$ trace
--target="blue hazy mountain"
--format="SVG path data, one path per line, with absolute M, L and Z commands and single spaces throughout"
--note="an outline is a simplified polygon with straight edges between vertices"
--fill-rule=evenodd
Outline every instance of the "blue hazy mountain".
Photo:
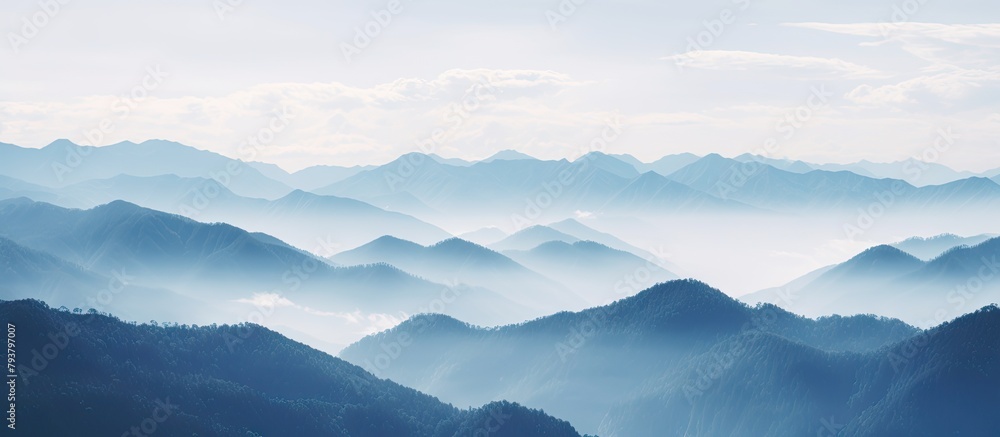
M 786 309 L 809 316 L 836 314 L 877 314 L 896 317 L 916 325 L 928 327 L 1000 300 L 1000 268 L 997 258 L 1000 254 L 1000 238 L 994 238 L 973 246 L 957 246 L 929 261 L 923 261 L 892 246 L 885 245 L 872 248 L 820 275 L 800 279 L 777 290 L 767 290 L 745 297 L 744 300 L 752 302 L 771 301 L 773 293 L 784 289 L 785 297 L 776 303 Z
M 506 149 L 498 152 L 485 159 L 478 162 L 488 163 L 493 161 L 502 160 L 537 160 L 534 157 L 511 149 Z M 438 162 L 445 163 L 449 163 L 439 159 Z
M 861 175 L 879 179 L 895 179 L 904 180 L 915 186 L 940 185 L 975 176 L 973 172 L 957 171 L 937 163 L 920 161 L 912 158 L 907 160 L 885 163 L 877 163 L 865 160 L 849 164 L 809 164 L 817 169 L 833 171 L 849 171 Z
M 0 201 L 0 235 L 31 249 L 48 253 L 102 275 L 110 276 L 124 270 L 131 278 L 134 285 L 169 289 L 186 296 L 227 308 L 236 313 L 248 311 L 233 302 L 238 299 L 248 299 L 259 293 L 272 293 L 322 315 L 341 308 L 346 312 L 361 311 L 394 314 L 413 314 L 442 296 L 445 290 L 462 297 L 447 305 L 446 311 L 485 324 L 519 319 L 526 316 L 510 301 L 488 290 L 461 286 L 450 287 L 415 277 L 394 267 L 383 264 L 343 267 L 335 267 L 299 250 L 275 241 L 273 237 L 254 234 L 227 224 L 207 224 L 118 201 L 88 210 L 65 209 L 25 199 Z M 339 334 L 332 337 L 346 338 Z
M 108 309 L 123 315 L 143 314 L 141 320 L 168 318 L 186 323 L 235 322 L 260 311 L 269 314 L 268 324 L 300 339 L 323 338 L 323 343 L 313 343 L 334 353 L 372 328 L 367 325 L 400 318 L 432 308 L 483 324 L 507 323 L 541 315 L 541 311 L 531 312 L 492 291 L 463 285 L 450 286 L 424 280 L 385 264 L 335 268 L 268 235 L 247 232 L 224 224 L 203 224 L 185 218 L 145 209 L 121 201 L 86 211 L 69 210 L 24 199 L 0 202 L 0 233 L 25 246 L 59 256 L 106 277 L 125 271 L 134 286 L 170 290 L 183 297 L 199 301 L 198 305 L 139 305 L 144 312 L 120 312 L 117 306 L 137 301 L 139 294 L 118 295 Z M 88 289 L 89 297 L 103 289 Z M 41 290 L 42 283 L 33 286 Z M 148 299 L 155 304 L 161 300 Z
M 793 160 L 770 158 L 762 156 L 745 153 L 732 158 L 734 160 L 741 162 L 758 162 L 763 163 L 775 168 L 795 173 L 807 173 L 816 169 L 811 164 L 798 160 Z
M 596 211 L 612 213 L 619 211 L 629 211 L 640 214 L 685 213 L 698 213 L 727 211 L 754 212 L 755 209 L 741 203 L 730 200 L 721 199 L 713 195 L 667 178 L 655 172 L 649 171 L 634 179 L 611 199 Z
M 697 281 L 671 281 L 609 305 L 574 313 L 562 313 L 516 325 L 483 330 L 441 315 L 419 315 L 393 329 L 368 337 L 342 351 L 341 357 L 360 366 L 371 366 L 385 344 L 391 344 L 404 332 L 413 343 L 389 365 L 378 369 L 383 376 L 460 405 L 482 404 L 478 400 L 502 397 L 535 406 L 571 421 L 579 430 L 606 435 L 685 435 L 683 428 L 690 423 L 699 423 L 699 435 L 803 435 L 802 426 L 812 426 L 819 418 L 786 414 L 785 408 L 802 408 L 807 411 L 837 402 L 845 405 L 853 386 L 841 380 L 809 379 L 861 356 L 884 359 L 881 349 L 912 337 L 919 331 L 899 321 L 869 316 L 805 319 L 770 305 L 750 308 Z M 776 377 L 775 386 L 794 390 L 803 379 L 818 384 L 842 384 L 832 393 L 810 390 L 769 397 L 770 390 L 752 390 L 743 395 L 706 403 L 713 391 L 736 390 L 772 382 Z M 710 362 L 712 358 L 721 373 L 756 365 L 782 369 L 776 374 L 742 374 L 743 381 L 728 382 L 722 389 L 710 378 L 705 386 L 698 373 L 713 372 Z M 649 394 L 681 396 L 699 386 L 703 396 L 692 395 L 696 408 L 646 401 Z M 756 346 L 740 350 L 731 345 L 753 335 L 769 338 L 782 347 L 758 357 Z M 782 355 L 782 350 L 832 357 L 820 367 L 786 367 L 786 363 L 798 361 L 799 357 Z M 756 396 L 783 408 L 763 411 L 745 397 Z M 740 416 L 733 420 L 712 422 L 715 415 Z M 849 376 L 854 367 L 837 370 Z M 798 419 L 793 423 L 784 422 L 788 415 Z M 870 397 L 858 402 L 875 402 Z
M 140 143 L 124 142 L 102 147 L 80 146 L 66 140 L 58 140 L 40 149 L 24 148 L 8 145 L 0 147 L 0 173 L 29 182 L 50 187 L 59 187 L 92 179 L 106 179 L 122 174 L 137 176 L 154 176 L 172 174 L 184 177 L 194 177 L 228 179 L 228 188 L 235 193 L 248 197 L 277 198 L 290 192 L 291 188 L 262 174 L 256 169 L 242 162 L 214 153 L 163 140 L 151 140 Z
M 102 315 L 77 315 L 51 309 L 36 300 L 0 302 L 0 317 L 17 327 L 17 345 L 24 353 L 18 364 L 17 430 L 28 435 L 91 435 L 124 435 L 132 429 L 155 430 L 158 435 L 249 436 L 253 435 L 396 436 L 466 436 L 470 435 L 574 437 L 580 436 L 569 423 L 510 402 L 494 402 L 469 410 L 461 410 L 394 382 L 379 379 L 358 367 L 315 350 L 256 325 L 166 326 L 137 325 Z M 44 350 L 51 344 L 61 345 L 56 356 L 33 358 L 28 351 Z
M 64 197 L 51 188 L 30 183 L 11 177 L 0 175 L 0 200 L 22 197 L 28 197 L 37 200 L 51 203 L 68 204 L 71 206 L 80 206 L 74 199 Z
M 566 243 L 574 243 L 581 240 L 577 237 L 557 230 L 551 227 L 542 225 L 534 225 L 518 231 L 499 241 L 490 245 L 491 249 L 502 252 L 512 250 L 530 250 L 544 243 L 552 241 L 558 241 Z
M 85 181 L 51 191 L 59 197 L 56 203 L 62 206 L 88 208 L 118 200 L 123 200 L 153 209 L 180 214 L 204 222 L 225 222 L 242 228 L 269 233 L 299 247 L 313 251 L 321 246 L 324 252 L 330 253 L 359 245 L 384 234 L 386 229 L 392 229 L 401 237 L 427 243 L 441 240 L 450 236 L 446 231 L 401 213 L 390 212 L 360 201 L 332 196 L 321 196 L 297 190 L 275 200 L 270 200 L 238 196 L 214 180 L 202 178 L 184 178 L 172 175 L 143 177 L 120 175 L 112 178 Z M 44 200 L 20 191 L 23 196 L 38 200 Z
M 592 241 L 581 241 L 570 243 L 559 241 L 548 241 L 528 251 L 510 250 L 503 253 L 521 264 L 559 282 L 575 292 L 584 296 L 591 305 L 598 305 L 630 295 L 654 284 L 679 278 L 675 274 L 654 263 L 645 260 L 627 252 L 614 249 Z
M 459 283 L 491 289 L 511 300 L 527 308 L 549 311 L 565 308 L 582 308 L 586 302 L 579 295 L 579 291 L 553 280 L 527 268 L 504 255 L 474 243 L 456 238 L 448 239 L 429 246 L 424 246 L 390 236 L 384 236 L 362 246 L 330 257 L 331 261 L 343 265 L 360 265 L 385 263 L 438 283 Z
M 457 235 L 459 238 L 485 246 L 495 243 L 507 237 L 509 235 L 500 228 L 490 226 Z
M 744 163 L 712 154 L 670 175 L 670 179 L 714 195 L 735 200 L 761 208 L 779 211 L 799 212 L 866 207 L 879 200 L 878 194 L 894 193 L 892 199 L 882 201 L 887 204 L 902 205 L 914 209 L 930 207 L 941 208 L 995 207 L 1000 200 L 1000 185 L 983 178 L 972 178 L 938 186 L 916 187 L 904 181 L 892 179 L 876 179 L 845 171 L 834 172 L 817 170 L 802 174 L 781 170 L 762 163 Z
M 64 306 L 70 309 L 85 309 L 97 306 L 133 319 L 146 320 L 153 318 L 177 318 L 181 315 L 194 312 L 193 308 L 204 306 L 205 302 L 177 294 L 167 290 L 142 287 L 131 284 L 131 272 L 122 269 L 107 276 L 90 271 L 50 254 L 27 248 L 0 236 L 0 298 L 8 300 L 29 298 L 42 300 L 54 306 Z
M 546 225 L 547 227 L 571 236 L 580 240 L 592 241 L 614 249 L 630 253 L 646 261 L 651 262 L 672 271 L 676 271 L 677 267 L 661 256 L 657 256 L 646 249 L 641 248 L 624 241 L 610 233 L 602 232 L 585 225 L 578 220 L 570 218 L 557 222 Z
M 367 169 L 373 168 L 373 166 L 355 166 L 347 167 L 327 165 L 320 165 L 308 167 L 292 173 L 286 171 L 277 165 L 260 162 L 250 162 L 249 165 L 257 170 L 267 177 L 280 182 L 290 187 L 308 191 L 334 183 L 347 178 Z
M 432 210 L 439 211 L 438 224 L 461 217 L 471 218 L 484 217 L 501 219 L 510 223 L 512 215 L 529 216 L 557 216 L 561 219 L 577 210 L 593 210 L 603 205 L 629 183 L 629 179 L 621 177 L 603 169 L 589 159 L 546 161 L 532 159 L 498 160 L 479 162 L 467 167 L 443 164 L 423 154 L 409 153 L 392 162 L 315 191 L 316 193 L 347 197 L 368 201 L 399 193 L 408 193 Z
M 972 246 L 977 245 L 989 239 L 997 237 L 997 235 L 987 234 L 979 235 L 968 237 L 962 237 L 952 234 L 943 234 L 927 238 L 915 237 L 892 244 L 892 246 L 911 254 L 923 260 L 930 260 L 939 256 L 951 249 L 958 246 Z
M 577 161 L 582 160 L 590 161 L 588 164 L 619 177 L 629 179 L 633 179 L 639 176 L 639 173 L 634 166 L 616 157 L 599 152 L 590 152 L 576 159 Z
M 636 166 L 636 168 L 640 173 L 655 172 L 663 176 L 667 176 L 688 165 L 702 158 L 690 153 L 683 153 L 681 154 L 667 155 L 653 162 L 644 165 Z

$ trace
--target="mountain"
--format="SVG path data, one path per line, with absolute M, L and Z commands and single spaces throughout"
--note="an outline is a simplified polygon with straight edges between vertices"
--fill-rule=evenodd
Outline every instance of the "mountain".
M 926 208 L 962 210 L 966 208 L 995 208 L 1000 202 L 1000 185 L 983 178 L 971 178 L 936 186 L 916 187 L 902 180 L 870 178 L 846 171 L 835 172 L 816 170 L 802 174 L 781 170 L 763 163 L 745 163 L 711 154 L 671 174 L 670 179 L 722 198 L 734 200 L 760 208 L 786 212 L 849 210 L 857 208 L 870 208 L 872 204 L 881 203 L 884 209 L 891 206 L 900 212 L 916 213 Z
M 740 203 L 729 200 L 723 200 L 705 192 L 674 181 L 654 172 L 647 172 L 634 179 L 598 210 L 602 212 L 632 211 L 637 214 L 645 214 L 711 212 L 726 210 L 752 212 L 754 209 Z
M 788 414 L 787 408 L 802 408 L 807 411 L 830 405 L 844 405 L 854 387 L 844 378 L 826 379 L 828 373 L 853 377 L 854 368 L 845 366 L 861 356 L 884 361 L 884 348 L 911 338 L 920 332 L 900 321 L 868 316 L 805 319 L 769 305 L 750 308 L 697 281 L 671 281 L 608 305 L 575 313 L 561 313 L 517 325 L 480 329 L 441 315 L 418 315 L 397 327 L 366 338 L 342 351 L 341 357 L 383 376 L 460 405 L 477 405 L 480 400 L 501 397 L 535 406 L 570 420 L 579 429 L 604 435 L 654 436 L 691 434 L 687 425 L 694 423 L 700 435 L 803 435 L 802 426 L 811 427 L 820 418 Z M 389 364 L 375 362 L 383 352 L 380 345 L 391 344 L 405 334 L 412 345 Z M 667 394 L 685 400 L 685 388 L 700 387 L 704 397 L 693 396 L 694 409 L 685 404 L 648 402 L 645 397 Z M 742 374 L 722 386 L 711 376 L 759 364 L 762 369 L 778 368 L 782 371 Z M 701 403 L 715 392 L 762 386 L 773 382 L 773 390 L 753 390 L 721 400 Z M 758 348 L 744 339 L 758 337 L 769 339 L 778 349 L 758 355 Z M 756 395 L 764 406 L 779 404 L 783 407 L 769 410 L 743 400 Z M 804 362 L 798 367 L 800 353 L 820 357 L 816 365 Z M 731 421 L 712 422 L 714 415 L 743 416 Z M 821 395 L 834 399 L 828 403 L 818 399 Z M 858 400 L 859 404 L 873 401 L 869 397 Z M 819 391 L 833 385 L 834 391 Z
M 581 240 L 579 238 L 556 230 L 548 226 L 534 225 L 518 231 L 503 239 L 491 245 L 491 249 L 502 252 L 512 250 L 530 250 L 544 243 L 552 241 L 559 241 L 567 243 L 574 243 Z
M 813 164 L 814 168 L 833 171 L 849 171 L 861 175 L 881 179 L 894 179 L 903 180 L 915 186 L 920 187 L 932 185 L 941 185 L 975 176 L 973 172 L 957 171 L 940 164 L 911 159 L 887 163 L 876 163 L 865 160 L 850 164 L 825 164 L 819 165 Z
M 573 243 L 558 241 L 549 241 L 527 251 L 505 250 L 504 254 L 521 264 L 559 282 L 585 297 L 589 304 L 598 305 L 635 293 L 654 284 L 678 278 L 675 274 L 654 263 L 642 259 L 630 253 L 613 249 L 591 241 L 580 241 Z
M 358 265 L 386 263 L 438 283 L 459 283 L 491 289 L 525 307 L 543 311 L 532 316 L 564 308 L 581 308 L 584 303 L 577 293 L 529 269 L 501 254 L 470 242 L 455 238 L 445 240 L 430 246 L 424 246 L 389 236 L 384 236 L 360 247 L 330 257 L 331 261 L 344 265 Z M 523 310 L 519 310 L 511 316 L 526 314 Z
M 76 205 L 74 200 L 65 198 L 59 194 L 55 193 L 53 189 L 30 183 L 11 177 L 0 175 L 0 200 L 22 197 L 27 197 L 51 203 L 68 203 Z
M 892 246 L 914 255 L 923 260 L 930 260 L 939 256 L 951 249 L 958 246 L 974 246 L 992 238 L 998 237 L 996 235 L 986 234 L 967 237 L 962 237 L 952 234 L 943 234 L 928 238 L 916 237 L 892 244 Z
M 413 217 L 384 210 L 360 201 L 332 196 L 321 196 L 298 190 L 276 200 L 249 198 L 236 195 L 212 179 L 198 178 L 184 178 L 172 175 L 142 177 L 121 175 L 112 178 L 86 181 L 54 190 L 60 206 L 88 208 L 118 200 L 123 200 L 157 210 L 173 212 L 204 222 L 223 222 L 254 231 L 264 232 L 278 237 L 294 245 L 316 252 L 331 253 L 361 244 L 384 234 L 385 229 L 392 229 L 402 237 L 426 243 L 438 241 L 451 235 L 443 230 Z M 24 195 L 39 201 L 35 196 Z
M 374 166 L 357 166 L 347 167 L 324 165 L 311 166 L 293 173 L 289 173 L 274 164 L 255 162 L 251 162 L 247 164 L 256 169 L 266 176 L 293 188 L 308 191 L 334 183 L 347 178 L 368 169 Z
M 723 341 L 695 360 L 678 375 L 669 374 L 650 382 L 662 384 L 612 409 L 601 425 L 602 435 L 688 435 L 693 428 L 706 435 L 757 436 L 810 435 L 991 435 L 996 424 L 980 411 L 983 405 L 999 405 L 1000 395 L 994 388 L 1000 381 L 1000 362 L 997 358 L 995 334 L 1000 333 L 1000 308 L 991 306 L 879 350 L 853 354 L 832 353 L 765 333 L 749 333 Z
M 795 173 L 807 173 L 816 169 L 813 166 L 805 162 L 796 160 L 777 159 L 746 153 L 732 158 L 733 160 L 746 163 L 747 162 L 758 162 L 763 163 L 775 168 Z
M 486 163 L 498 160 L 536 160 L 536 158 L 526 154 L 511 149 L 507 149 L 498 152 L 494 154 L 487 158 L 478 162 L 484 162 Z
M 688 153 L 682 153 L 684 154 L 667 155 L 651 163 L 641 166 L 635 167 L 639 172 L 644 173 L 651 171 L 655 172 L 663 176 L 667 176 L 688 165 L 701 158 L 696 155 Z
M 639 173 L 633 165 L 613 156 L 598 152 L 590 152 L 576 159 L 577 161 L 584 160 L 589 161 L 589 165 L 599 168 L 609 173 L 622 178 L 633 179 L 639 176 Z
M 107 276 L 90 271 L 50 254 L 30 249 L 0 236 L 0 295 L 4 299 L 23 299 L 28 298 L 41 299 L 55 306 L 64 306 L 71 309 L 100 308 L 140 320 L 164 316 L 175 317 L 192 312 L 189 308 L 206 305 L 203 301 L 179 295 L 167 290 L 141 287 L 131 284 L 131 271 L 119 270 Z
M 127 274 L 131 285 L 171 290 L 187 298 L 203 301 L 204 305 L 182 307 L 191 315 L 180 320 L 189 323 L 201 323 L 208 317 L 221 323 L 245 319 L 249 313 L 266 312 L 268 325 L 284 325 L 334 343 L 343 344 L 361 337 L 370 329 L 432 308 L 484 324 L 506 322 L 521 316 L 510 301 L 488 290 L 460 285 L 450 286 L 423 280 L 385 264 L 344 267 L 335 267 L 270 237 L 251 233 L 227 224 L 207 224 L 118 201 L 88 210 L 65 209 L 24 199 L 0 201 L 0 235 L 33 250 L 57 255 L 62 259 L 104 276 Z M 182 309 L 174 306 L 150 309 L 170 314 Z
M 458 238 L 478 244 L 486 246 L 497 242 L 507 237 L 509 235 L 499 228 L 495 227 L 485 227 L 477 230 L 468 232 L 458 235 Z
M 438 214 L 433 216 L 420 215 L 419 211 L 399 210 L 404 213 L 417 215 L 446 227 L 466 227 L 478 220 L 488 224 L 495 224 L 499 221 L 512 224 L 535 223 L 550 217 L 564 218 L 579 210 L 595 210 L 603 205 L 629 183 L 628 179 L 616 175 L 602 168 L 599 162 L 589 159 L 579 159 L 575 162 L 526 159 L 482 161 L 466 167 L 443 164 L 423 154 L 409 153 L 390 163 L 316 190 L 318 194 L 340 196 L 369 201 L 405 192 Z
M 670 270 L 678 269 L 673 264 L 664 259 L 662 255 L 658 256 L 649 251 L 635 246 L 622 240 L 611 234 L 599 231 L 587 226 L 575 219 L 571 218 L 557 222 L 548 224 L 547 227 L 571 236 L 584 240 L 592 241 L 614 249 L 630 253 L 642 259 Z
M 137 176 L 155 176 L 172 174 L 183 177 L 215 178 L 233 192 L 243 196 L 273 199 L 289 193 L 292 189 L 286 185 L 265 176 L 250 165 L 215 153 L 197 149 L 173 142 L 161 140 L 151 140 L 140 143 L 124 142 L 102 147 L 80 146 L 66 140 L 58 140 L 41 149 L 13 147 L 0 148 L 0 173 L 12 177 L 47 187 L 59 187 L 92 179 L 106 179 L 122 174 Z
M 783 288 L 783 298 L 776 304 L 788 310 L 809 316 L 819 316 L 833 314 L 861 314 L 874 313 L 895 317 L 919 326 L 931 327 L 979 307 L 1000 301 L 1000 265 L 996 260 L 1000 253 L 1000 238 L 994 238 L 973 246 L 958 246 L 929 261 L 925 262 L 892 246 L 884 245 L 873 248 L 813 278 L 801 278 Z M 768 293 L 760 292 L 745 300 L 765 299 Z
M 79 435 L 82 428 L 92 435 L 140 434 L 238 436 L 286 435 L 373 436 L 380 435 L 461 436 L 485 433 L 500 436 L 580 436 L 570 424 L 511 402 L 495 402 L 470 410 L 459 410 L 432 397 L 376 377 L 358 367 L 315 350 L 256 325 L 171 326 L 137 325 L 99 314 L 77 315 L 51 309 L 36 300 L 0 302 L 0 316 L 16 328 L 17 347 L 24 352 L 17 363 L 17 431 L 31 435 Z M 54 356 L 38 354 L 57 344 Z

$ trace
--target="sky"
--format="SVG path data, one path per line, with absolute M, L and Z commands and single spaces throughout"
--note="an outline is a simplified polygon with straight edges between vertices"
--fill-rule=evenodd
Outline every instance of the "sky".
M 39 148 L 61 137 L 90 146 L 165 138 L 241 159 L 241 146 L 255 142 L 256 158 L 294 171 L 315 164 L 348 165 L 385 163 L 404 153 L 419 151 L 476 160 L 510 148 L 544 159 L 575 158 L 591 150 L 629 154 L 648 162 L 671 153 L 736 155 L 750 153 L 815 162 L 894 161 L 915 157 L 963 170 L 984 171 L 1000 166 L 1000 4 L 984 0 L 847 0 L 843 1 L 739 0 L 688 1 L 640 0 L 605 1 L 583 0 L 369 0 L 352 2 L 235 0 L 10 0 L 0 3 L 0 66 L 0 142 Z M 621 132 L 610 141 L 601 140 L 610 125 Z

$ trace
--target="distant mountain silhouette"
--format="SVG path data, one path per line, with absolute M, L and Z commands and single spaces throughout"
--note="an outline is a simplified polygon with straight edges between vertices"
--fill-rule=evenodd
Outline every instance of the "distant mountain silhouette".
M 265 232 L 278 237 L 306 250 L 321 248 L 328 253 L 358 245 L 384 234 L 385 229 L 392 229 L 403 237 L 427 243 L 441 240 L 450 236 L 446 231 L 407 215 L 387 211 L 357 200 L 318 195 L 296 190 L 276 200 L 267 200 L 238 196 L 213 180 L 202 178 L 183 178 L 171 175 L 141 177 L 121 175 L 112 178 L 91 180 L 48 191 L 52 196 L 37 196 L 22 192 L 17 193 L 36 200 L 55 197 L 54 203 L 66 207 L 90 208 L 117 200 L 123 200 L 153 209 L 179 214 L 204 222 L 224 222 L 247 229 Z
M 256 169 L 266 176 L 293 188 L 309 191 L 318 188 L 343 180 L 360 172 L 375 167 L 373 166 L 358 166 L 346 167 L 326 165 L 316 165 L 291 173 L 287 172 L 281 168 L 273 164 L 258 162 L 251 162 L 247 164 Z
M 491 289 L 525 307 L 545 311 L 532 314 L 536 316 L 561 308 L 583 308 L 585 301 L 570 289 L 529 269 L 501 254 L 479 245 L 456 238 L 448 239 L 427 247 L 389 236 L 384 236 L 360 247 L 331 256 L 331 261 L 344 265 L 361 265 L 379 263 L 386 263 L 438 283 L 449 283 L 456 282 Z
M 498 227 L 485 227 L 458 235 L 459 238 L 485 246 L 495 243 L 507 237 L 509 235 Z
M 454 299 L 442 310 L 482 323 L 517 320 L 524 316 L 510 301 L 488 290 L 460 285 L 453 287 L 424 280 L 385 264 L 336 267 L 270 237 L 252 233 L 226 224 L 207 224 L 118 201 L 88 210 L 65 209 L 24 199 L 0 201 L 0 235 L 32 249 L 52 254 L 101 275 L 108 276 L 124 271 L 131 277 L 133 285 L 168 289 L 230 311 L 226 314 L 218 313 L 219 317 L 245 317 L 248 309 L 233 302 L 262 293 L 274 293 L 316 313 L 365 311 L 392 314 L 412 314 L 441 298 L 446 289 L 462 299 Z M 207 306 L 188 309 L 198 321 L 212 310 Z M 327 321 L 326 325 L 351 321 L 350 316 Z M 296 328 L 301 330 L 318 329 L 318 324 Z M 351 336 L 347 330 L 332 337 Z M 174 311 L 179 308 L 165 307 L 163 311 Z
M 894 247 L 914 255 L 925 261 L 933 259 L 941 255 L 951 249 L 958 246 L 973 246 L 981 243 L 989 239 L 997 237 L 997 235 L 986 234 L 967 237 L 962 237 L 952 234 L 942 234 L 929 238 L 915 237 L 893 244 Z
M 461 436 L 486 433 L 499 436 L 580 436 L 570 424 L 510 402 L 495 402 L 470 410 L 460 410 L 414 390 L 375 377 L 360 368 L 286 338 L 259 326 L 246 324 L 203 327 L 136 325 L 101 315 L 75 315 L 50 309 L 36 301 L 0 302 L 0 317 L 17 326 L 17 341 L 24 354 L 19 363 L 17 430 L 28 435 L 79 435 L 82 430 L 91 435 L 122 435 L 134 428 L 165 435 L 245 436 L 254 435 L 304 435 L 359 436 L 364 435 Z M 40 351 L 53 344 L 62 345 L 55 356 L 31 358 L 30 350 Z
M 155 176 L 173 174 L 183 177 L 217 178 L 227 181 L 228 188 L 237 194 L 250 197 L 276 198 L 291 192 L 291 187 L 266 177 L 250 165 L 212 152 L 197 149 L 173 142 L 161 140 L 151 140 L 140 143 L 124 142 L 102 147 L 80 146 L 66 140 L 58 140 L 41 149 L 22 148 L 14 146 L 0 148 L 0 173 L 43 186 L 58 187 L 91 179 L 106 179 L 122 174 L 137 176 Z
M 675 274 L 650 261 L 644 260 L 630 253 L 613 249 L 592 241 L 579 241 L 571 244 L 561 241 L 548 241 L 528 251 L 505 251 L 504 254 L 532 270 L 540 272 L 585 296 L 591 305 L 603 304 L 636 293 L 657 283 L 678 278 Z
M 567 243 L 574 243 L 581 240 L 579 238 L 556 230 L 550 227 L 541 225 L 534 225 L 518 231 L 504 239 L 490 245 L 490 248 L 501 252 L 511 250 L 530 250 L 544 243 L 552 241 L 559 241 Z
M 892 246 L 885 245 L 872 248 L 844 263 L 834 267 L 817 276 L 812 274 L 782 288 L 784 297 L 778 305 L 789 310 L 810 316 L 875 313 L 899 318 L 913 324 L 928 327 L 992 303 L 1000 302 L 1000 265 L 996 260 L 1000 253 L 1000 238 L 994 238 L 973 246 L 958 246 L 929 261 L 925 262 Z M 767 290 L 743 298 L 749 301 L 766 301 L 775 295 Z

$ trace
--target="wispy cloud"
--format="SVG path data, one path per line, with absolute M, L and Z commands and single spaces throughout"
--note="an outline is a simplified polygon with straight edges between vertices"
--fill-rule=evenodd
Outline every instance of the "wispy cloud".
M 782 69 L 811 71 L 817 75 L 827 75 L 834 74 L 840 77 L 858 78 L 881 77 L 886 75 L 877 70 L 857 64 L 839 59 L 810 56 L 799 56 L 741 51 L 705 50 L 707 51 L 694 51 L 666 57 L 661 59 L 677 62 L 686 67 L 711 70 L 738 70 L 767 69 L 771 70 Z

